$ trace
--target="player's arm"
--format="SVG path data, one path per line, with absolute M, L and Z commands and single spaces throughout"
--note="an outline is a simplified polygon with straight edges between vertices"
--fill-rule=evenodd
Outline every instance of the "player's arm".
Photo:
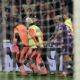
M 44 45 L 46 45 L 56 43 L 56 38 L 62 35 L 62 30 L 59 31 L 54 33 L 48 41 L 44 41 Z
M 17 43 L 16 35 L 17 31 L 18 30 L 14 29 L 13 38 L 13 45 L 16 45 Z

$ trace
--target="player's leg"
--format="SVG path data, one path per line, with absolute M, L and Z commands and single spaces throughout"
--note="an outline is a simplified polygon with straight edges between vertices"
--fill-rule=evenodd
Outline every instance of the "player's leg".
M 26 55 L 29 48 L 30 47 L 24 46 L 26 47 L 23 47 L 21 51 L 20 56 L 19 62 L 22 63 L 24 62 L 25 55 Z
M 62 75 L 64 76 L 68 75 L 69 71 L 68 73 L 68 67 L 71 67 L 70 64 L 72 61 L 72 60 L 70 56 L 72 53 L 69 52 L 69 46 L 68 49 L 66 48 L 68 50 L 64 50 L 67 52 L 64 52 L 63 57 L 63 70 Z
M 46 68 L 44 63 L 39 52 L 36 54 L 38 54 L 36 58 L 36 61 L 40 69 L 41 75 L 46 75 L 47 73 L 47 68 Z
M 19 62 L 20 57 L 20 53 L 18 56 L 18 60 L 17 58 L 16 61 L 21 73 L 23 76 L 28 76 L 28 73 L 26 72 L 24 67 L 22 63 Z M 16 54 L 16 56 L 17 56 L 17 55 Z
M 12 48 L 12 53 L 16 55 L 15 56 L 16 60 L 18 60 L 19 56 L 20 53 L 19 48 L 17 45 L 13 45 Z
M 71 59 L 70 55 L 72 55 L 73 51 L 73 37 L 72 36 L 68 36 L 70 37 L 66 39 L 68 40 L 65 41 L 67 41 L 65 45 L 64 43 L 64 49 L 63 53 L 64 51 L 63 56 L 63 74 L 66 75 L 69 73 L 68 68 L 71 68 L 71 65 L 70 64 L 72 63 L 72 59 Z
M 30 57 L 31 64 L 30 62 L 31 65 L 30 66 L 34 73 L 38 73 L 38 70 L 36 62 L 37 53 L 36 49 L 33 49 L 32 51 L 32 55 Z
M 30 56 L 32 52 L 32 48 L 28 47 L 28 49 L 25 56 L 25 60 Z
M 13 51 L 14 59 L 16 59 L 16 62 L 19 68 L 22 75 L 27 76 L 28 75 L 24 68 L 24 67 L 20 62 L 19 64 L 19 59 L 20 55 L 18 46 L 16 45 L 14 46 L 13 47 Z
M 56 69 L 57 75 L 59 73 L 60 63 L 60 57 L 62 52 L 62 48 L 60 47 L 61 48 L 56 48 L 55 61 L 56 59 Z
M 23 64 L 22 64 L 18 62 L 17 61 L 18 68 L 19 66 L 20 71 L 23 76 L 28 76 L 28 74 L 25 70 Z
M 28 62 L 31 54 L 32 52 L 32 48 L 28 47 L 28 49 L 25 56 L 24 57 L 24 63 Z
M 33 72 L 34 73 L 38 73 L 37 65 L 36 64 L 36 60 L 35 62 L 37 54 L 36 51 L 36 49 L 31 49 L 31 47 L 28 51 L 28 52 L 25 57 L 25 62 L 24 63 L 26 66 L 31 68 Z
M 28 67 L 30 68 L 30 56 L 32 52 L 32 48 L 29 47 L 27 53 L 26 51 L 26 56 L 25 54 L 23 64 Z

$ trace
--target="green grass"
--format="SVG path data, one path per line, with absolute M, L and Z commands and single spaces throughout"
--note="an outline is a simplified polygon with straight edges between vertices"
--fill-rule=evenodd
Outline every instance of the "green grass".
M 39 76 L 31 76 L 33 75 L 25 76 L 25 77 L 20 74 L 21 73 L 16 73 L 16 74 L 12 72 L 8 73 L 2 72 L 0 72 L 0 80 L 72 80 L 74 79 L 70 76 L 66 77 L 62 77 L 56 76 L 52 74 L 52 75 L 43 76 L 37 75 Z

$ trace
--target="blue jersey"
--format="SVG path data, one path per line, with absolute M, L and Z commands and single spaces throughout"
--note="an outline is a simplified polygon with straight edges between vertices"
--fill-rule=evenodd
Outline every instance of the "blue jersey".
M 67 26 L 64 24 L 59 24 L 59 28 L 57 29 L 62 30 L 62 35 L 63 41 L 64 49 L 63 49 L 65 54 L 71 54 L 72 53 L 73 43 L 73 37 L 71 31 L 68 26 Z
M 64 24 L 60 24 L 58 30 L 59 28 L 59 32 L 61 30 L 62 31 L 63 43 L 66 44 L 67 44 L 67 42 L 71 43 L 69 40 L 73 39 L 72 33 L 71 32 L 69 28 L 69 27 Z

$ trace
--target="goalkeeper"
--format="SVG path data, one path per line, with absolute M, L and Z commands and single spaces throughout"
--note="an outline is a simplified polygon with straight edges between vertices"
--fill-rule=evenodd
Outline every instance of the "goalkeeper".
M 31 18 L 27 17 L 29 18 L 26 18 L 26 22 L 29 27 L 29 34 L 28 32 L 29 40 L 29 47 L 30 45 L 32 49 L 32 53 L 30 55 L 30 59 L 32 66 L 34 63 L 34 65 L 38 65 L 38 67 L 39 67 L 42 75 L 43 75 L 47 74 L 47 70 L 41 57 L 41 50 L 43 47 L 43 34 L 38 26 L 37 27 L 34 23 L 36 20 L 37 19 L 33 17 Z M 37 66 L 35 66 L 34 70 L 35 68 L 34 72 L 36 70 L 38 70 Z M 27 55 L 26 58 L 28 57 Z M 38 72 L 39 71 L 37 71 L 37 72 Z

